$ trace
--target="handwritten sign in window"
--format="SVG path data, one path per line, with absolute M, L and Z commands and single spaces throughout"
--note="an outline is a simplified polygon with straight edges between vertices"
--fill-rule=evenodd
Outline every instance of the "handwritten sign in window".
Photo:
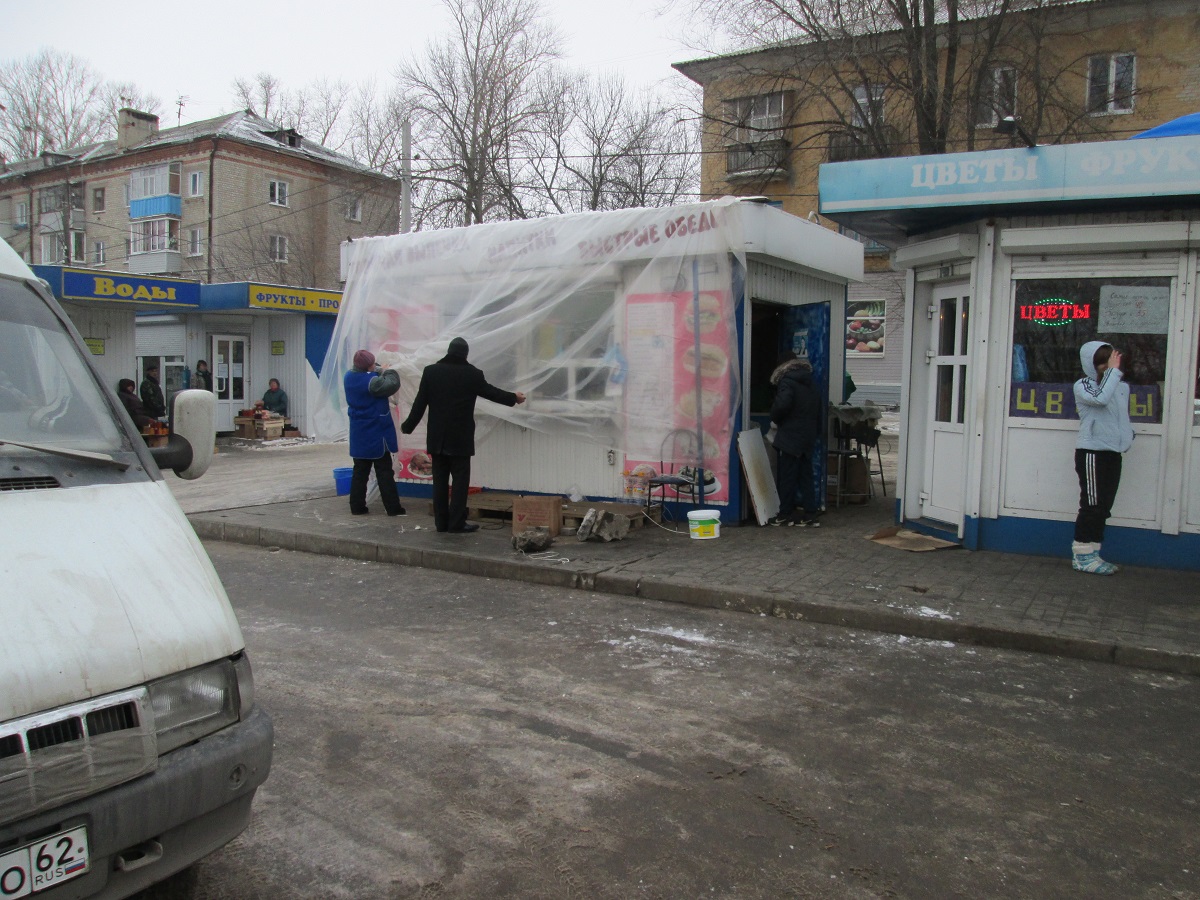
M 1102 333 L 1117 334 L 1167 334 L 1170 306 L 1170 288 L 1166 286 L 1137 286 L 1104 284 L 1100 289 L 1098 330 Z

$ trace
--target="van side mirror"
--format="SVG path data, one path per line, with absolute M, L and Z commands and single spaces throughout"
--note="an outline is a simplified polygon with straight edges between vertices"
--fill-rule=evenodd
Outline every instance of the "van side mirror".
M 199 478 L 207 471 L 212 459 L 215 440 L 215 394 L 206 390 L 194 389 L 179 392 L 172 398 L 170 414 L 170 433 L 166 447 L 151 448 L 150 453 L 161 469 L 170 469 L 182 478 L 190 480 Z

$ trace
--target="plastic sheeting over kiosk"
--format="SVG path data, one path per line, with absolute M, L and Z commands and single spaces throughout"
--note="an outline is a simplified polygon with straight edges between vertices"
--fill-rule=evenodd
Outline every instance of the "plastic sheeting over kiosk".
M 1072 385 L 1081 375 L 1078 350 L 1087 340 L 1100 339 L 1122 349 L 1135 441 L 1126 455 L 1103 555 L 1114 562 L 1200 569 L 1200 210 L 1200 136 L 1180 136 L 842 163 L 821 166 L 821 213 L 894 248 L 893 264 L 907 273 L 907 348 L 897 494 L 898 520 L 960 540 L 965 547 L 1069 557 L 1079 496 L 1073 456 L 1079 424 Z
M 862 245 L 764 204 L 729 199 L 665 208 L 578 214 L 366 239 L 343 245 L 345 294 L 321 377 L 316 426 L 319 439 L 340 439 L 348 431 L 341 380 L 356 349 L 366 348 L 402 374 L 398 416 L 407 414 L 423 368 L 444 356 L 450 338 L 461 335 L 471 345 L 470 358 L 495 385 L 527 394 L 527 403 L 511 409 L 480 401 L 473 483 L 491 489 L 623 498 L 630 472 L 701 465 L 706 471 L 705 506 L 720 507 L 726 522 L 748 517 L 735 446 L 736 432 L 750 426 L 750 395 L 785 346 L 808 354 L 820 379 L 841 398 L 844 351 L 841 341 L 831 341 L 830 322 L 843 322 L 847 282 L 862 278 Z M 423 428 L 402 440 L 397 470 L 404 493 L 427 494 L 430 473 Z M 768 307 L 781 313 L 754 325 L 752 310 Z

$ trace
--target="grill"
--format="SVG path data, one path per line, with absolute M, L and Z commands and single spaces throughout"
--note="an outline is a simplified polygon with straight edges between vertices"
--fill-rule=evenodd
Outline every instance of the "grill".
M 0 724 L 0 825 L 89 795 L 153 771 L 157 765 L 157 745 L 147 690 L 138 688 Z
M 22 491 L 41 490 L 62 487 L 56 478 L 49 476 L 31 476 L 29 477 L 22 477 L 0 478 L 0 491 Z

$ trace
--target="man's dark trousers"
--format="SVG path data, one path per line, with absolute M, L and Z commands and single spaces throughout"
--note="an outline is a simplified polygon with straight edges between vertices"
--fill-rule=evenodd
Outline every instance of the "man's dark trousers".
M 470 480 L 471 457 L 431 453 L 433 504 L 435 529 L 439 532 L 462 530 L 467 518 L 467 504 Z

